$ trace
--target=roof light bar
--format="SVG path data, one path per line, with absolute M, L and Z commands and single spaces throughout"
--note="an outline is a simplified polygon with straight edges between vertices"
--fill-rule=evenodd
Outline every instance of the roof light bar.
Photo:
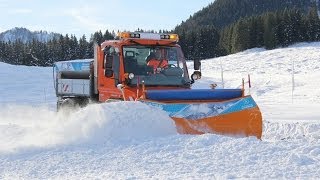
M 120 32 L 119 34 L 118 32 L 118 37 L 123 38 L 123 39 L 126 38 L 140 38 L 140 34 L 138 33 L 124 32 Z
M 122 33 L 118 33 L 118 36 L 123 39 L 130 38 L 150 39 L 159 40 L 169 40 L 178 42 L 179 38 L 177 34 L 165 34 L 147 33 L 129 32 L 120 32 Z
M 130 33 L 130 37 L 133 38 L 140 38 L 140 34 L 136 33 Z

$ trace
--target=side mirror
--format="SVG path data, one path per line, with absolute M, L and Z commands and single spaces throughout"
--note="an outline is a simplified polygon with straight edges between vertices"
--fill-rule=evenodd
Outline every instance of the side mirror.
M 200 70 L 201 64 L 201 63 L 199 59 L 195 59 L 194 62 L 194 70 Z
M 106 55 L 104 61 L 104 66 L 105 70 L 104 72 L 106 73 L 104 73 L 106 77 L 112 77 L 113 75 L 113 68 L 112 70 L 113 62 L 113 56 L 111 55 Z
M 113 64 L 113 56 L 111 55 L 105 55 L 104 64 L 104 68 L 107 69 L 111 69 Z

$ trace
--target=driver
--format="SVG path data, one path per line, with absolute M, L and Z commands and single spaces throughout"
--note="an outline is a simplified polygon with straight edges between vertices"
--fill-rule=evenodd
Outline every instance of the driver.
M 168 66 L 168 60 L 164 58 L 162 58 L 162 55 L 160 50 L 155 50 L 155 52 L 150 52 L 150 54 L 147 59 L 147 65 L 153 67 L 155 73 L 156 71 L 157 73 L 157 69 L 159 68 L 163 69 L 161 68 L 167 68 Z

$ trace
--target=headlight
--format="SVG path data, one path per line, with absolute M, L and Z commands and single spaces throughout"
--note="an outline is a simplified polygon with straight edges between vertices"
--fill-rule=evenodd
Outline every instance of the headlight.
M 128 77 L 129 79 L 133 79 L 135 75 L 133 73 L 129 73 Z
M 192 81 L 193 80 L 196 80 L 201 79 L 201 72 L 199 71 L 194 71 L 194 72 L 191 76 Z
M 192 74 L 192 79 L 194 80 L 198 80 L 199 78 L 200 77 L 196 74 Z

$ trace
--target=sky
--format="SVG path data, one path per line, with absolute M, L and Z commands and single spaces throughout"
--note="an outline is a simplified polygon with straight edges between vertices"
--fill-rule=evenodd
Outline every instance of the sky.
M 245 89 L 256 101 L 262 113 L 263 119 L 263 132 L 262 141 L 253 137 L 247 138 L 221 136 L 212 134 L 196 135 L 180 135 L 176 133 L 174 123 L 164 111 L 138 102 L 114 102 L 89 105 L 72 113 L 56 112 L 56 100 L 51 67 L 14 66 L 0 62 L 0 180 L 23 179 L 183 179 L 319 179 L 320 175 L 320 65 L 320 42 L 314 43 L 299 43 L 286 48 L 268 50 L 256 48 L 235 54 L 202 61 L 202 78 L 193 83 L 193 88 L 208 88 L 213 81 L 218 84 L 217 88 L 224 84 L 226 89 L 239 87 L 242 77 L 246 80 Z M 250 72 L 252 89 L 248 90 L 247 76 Z M 209 112 L 206 107 L 198 107 L 202 113 Z M 188 62 L 189 73 L 194 65 Z M 221 68 L 223 71 L 224 83 L 222 83 Z M 292 81 L 292 74 L 294 74 L 294 83 Z M 291 86 L 295 86 L 293 93 Z M 292 71 L 294 61 L 294 73 Z
M 199 0 L 195 1 L 187 0 L 164 0 L 160 1 L 140 0 L 131 1 L 127 0 L 106 0 L 102 1 L 92 0 L 42 0 L 0 0 L 0 32 L 6 31 L 15 27 L 24 27 L 33 31 L 38 30 L 43 30 L 65 34 L 73 34 L 79 37 L 84 34 L 89 35 L 99 30 L 105 31 L 106 29 L 111 30 L 124 30 L 133 31 L 139 28 L 150 30 L 156 30 L 165 29 L 170 30 L 196 12 L 210 4 L 213 0 Z

